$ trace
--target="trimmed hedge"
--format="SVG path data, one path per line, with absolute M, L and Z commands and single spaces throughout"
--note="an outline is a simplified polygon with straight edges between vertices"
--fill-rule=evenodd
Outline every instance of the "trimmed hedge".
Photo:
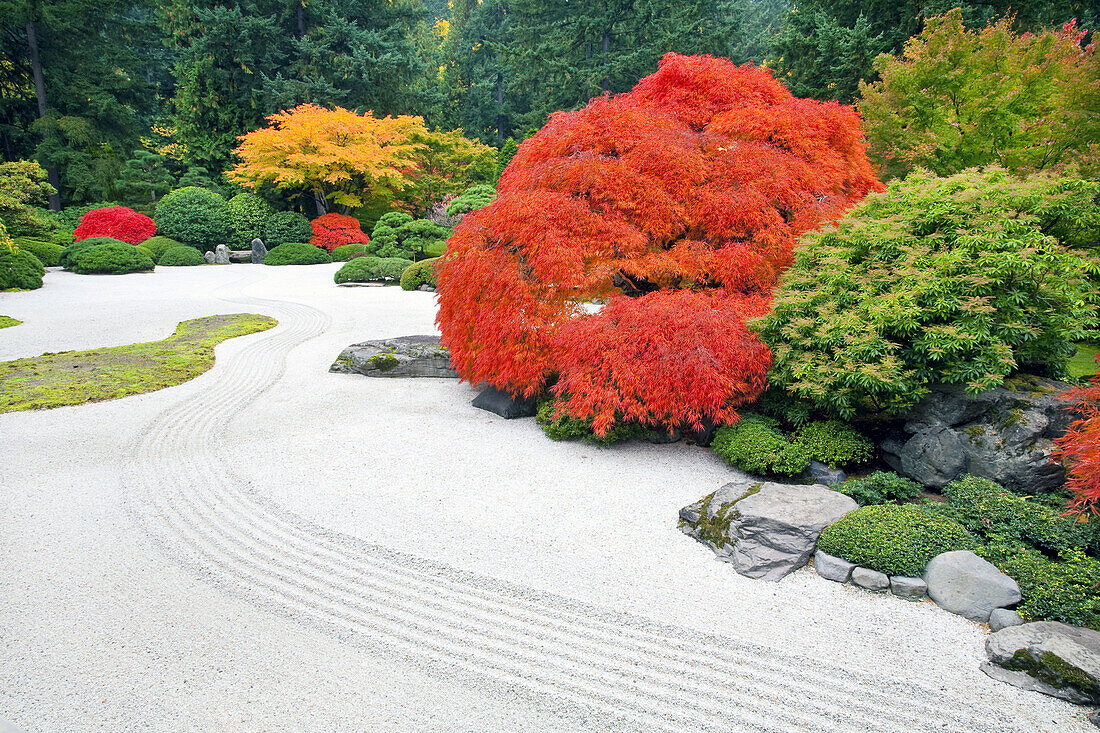
M 205 264 L 205 259 L 202 253 L 192 247 L 184 245 L 178 245 L 163 252 L 158 261 L 157 264 L 161 266 L 193 266 Z
M 338 284 L 349 282 L 394 281 L 399 280 L 406 269 L 413 264 L 410 260 L 399 258 L 381 258 L 369 257 L 358 257 L 349 261 L 334 274 L 334 281 Z
M 822 532 L 817 548 L 826 553 L 891 576 L 921 576 L 926 565 L 935 555 L 954 550 L 974 550 L 978 545 L 977 539 L 958 523 L 921 505 L 911 504 L 896 505 L 885 504 L 860 507 L 850 512 Z
M 808 451 L 798 443 L 791 442 L 778 428 L 776 420 L 752 413 L 742 413 L 739 421 L 733 425 L 720 427 L 716 432 L 711 445 L 712 450 L 727 463 L 750 473 L 761 475 L 773 474 L 787 476 L 794 476 L 802 473 L 808 466 L 811 459 Z
M 330 256 L 325 250 L 306 243 L 285 243 L 269 251 L 264 259 L 264 264 L 277 266 L 286 265 L 308 265 L 329 263 L 333 261 Z
M 150 271 L 154 269 L 154 261 L 135 246 L 120 242 L 99 244 L 81 251 L 72 257 L 72 271 L 79 274 L 123 274 L 139 271 Z
M 233 235 L 229 205 L 222 196 L 210 190 L 192 186 L 175 190 L 166 195 L 158 204 L 154 213 L 157 233 L 203 251 L 215 249 L 217 245 L 230 242 Z
M 152 252 L 152 257 L 157 263 L 166 251 L 175 247 L 186 246 L 182 243 L 168 237 L 158 235 L 150 238 L 141 243 L 141 246 L 146 248 Z
M 359 255 L 364 255 L 366 251 L 366 245 L 361 243 L 350 243 L 352 244 L 341 245 L 333 249 L 331 255 L 333 261 L 348 261 Z
M 400 285 L 402 289 L 411 291 L 416 289 L 425 284 L 436 287 L 436 267 L 440 258 L 430 258 L 410 265 L 402 274 L 400 278 Z
M 31 290 L 41 288 L 45 271 L 43 264 L 34 254 L 29 251 L 20 250 L 12 251 L 5 247 L 0 246 L 0 291 L 13 289 L 24 290 Z
M 72 264 L 74 259 L 79 253 L 96 246 L 104 244 L 127 244 L 116 239 L 108 237 L 100 237 L 82 240 L 71 245 L 64 250 L 59 257 L 58 264 L 66 269 L 72 269 Z
M 287 243 L 299 243 L 308 242 L 312 235 L 312 229 L 307 218 L 296 212 L 283 211 L 277 212 L 267 219 L 263 226 L 263 240 L 269 251 Z
M 868 476 L 849 480 L 835 489 L 850 497 L 862 506 L 914 500 L 920 496 L 922 487 L 916 482 L 892 472 L 876 471 Z
M 49 267 L 57 266 L 61 255 L 66 248 L 49 241 L 26 237 L 18 237 L 13 240 L 17 248 L 23 251 L 27 251 L 34 255 L 41 261 L 44 266 Z
M 233 236 L 230 249 L 250 249 L 252 239 L 263 237 L 265 223 L 275 214 L 275 210 L 266 200 L 254 193 L 248 192 L 243 192 L 234 196 L 227 202 Z

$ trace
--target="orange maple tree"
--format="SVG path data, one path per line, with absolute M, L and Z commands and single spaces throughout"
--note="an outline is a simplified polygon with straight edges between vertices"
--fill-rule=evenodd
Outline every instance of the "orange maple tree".
M 1054 458 L 1066 466 L 1066 484 L 1073 496 L 1069 506 L 1071 511 L 1080 514 L 1100 514 L 1100 373 L 1092 378 L 1092 385 L 1070 389 L 1061 396 L 1080 418 L 1071 423 L 1065 435 L 1056 441 L 1057 449 Z
M 755 398 L 763 388 L 771 353 L 744 325 L 767 310 L 772 285 L 789 262 L 798 235 L 840 215 L 869 191 L 881 188 L 866 157 L 858 115 L 850 107 L 795 98 L 765 70 L 710 57 L 666 54 L 656 71 L 627 93 L 594 99 L 580 111 L 553 114 L 544 129 L 522 145 L 499 181 L 497 199 L 458 224 L 438 271 L 439 326 L 455 367 L 463 378 L 529 396 L 552 386 L 568 415 L 591 420 L 598 434 L 623 419 L 661 427 L 734 421 L 737 406 Z
M 362 231 L 360 221 L 354 217 L 337 213 L 327 213 L 309 222 L 313 233 L 310 240 L 311 244 L 325 249 L 331 253 L 336 247 L 353 243 L 367 244 L 370 240 L 368 236 Z

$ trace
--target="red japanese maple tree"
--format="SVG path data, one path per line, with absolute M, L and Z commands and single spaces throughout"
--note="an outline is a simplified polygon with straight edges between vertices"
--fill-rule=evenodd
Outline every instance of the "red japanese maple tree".
M 156 229 L 154 221 L 150 217 L 123 206 L 115 206 L 89 210 L 84 214 L 74 232 L 74 241 L 97 237 L 111 237 L 132 244 L 138 244 L 154 236 Z
M 327 213 L 315 219 L 310 223 L 313 233 L 310 243 L 331 252 L 338 246 L 354 243 L 368 244 L 369 236 L 362 231 L 359 220 L 354 217 L 336 213 Z
M 1067 487 L 1073 495 L 1069 510 L 1081 514 L 1100 514 L 1100 373 L 1092 378 L 1093 385 L 1067 390 L 1062 397 L 1078 415 L 1079 419 L 1071 423 L 1065 435 L 1056 441 L 1055 459 L 1064 463 L 1066 467 Z
M 736 420 L 736 407 L 755 398 L 763 388 L 771 353 L 744 325 L 767 310 L 771 286 L 790 261 L 798 235 L 840 215 L 869 191 L 881 188 L 866 157 L 858 116 L 851 107 L 796 98 L 764 70 L 707 56 L 669 55 L 629 93 L 595 99 L 579 111 L 553 114 L 544 129 L 523 144 L 500 179 L 496 200 L 459 223 L 438 271 L 439 327 L 460 376 L 528 396 L 541 392 L 552 381 L 569 415 L 590 419 L 600 434 L 620 419 L 665 426 Z M 590 301 L 607 301 L 595 314 Z

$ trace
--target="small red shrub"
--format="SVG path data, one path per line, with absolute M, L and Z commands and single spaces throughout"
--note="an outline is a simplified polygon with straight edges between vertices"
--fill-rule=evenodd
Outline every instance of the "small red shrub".
M 84 214 L 74 232 L 74 241 L 98 237 L 110 237 L 127 243 L 136 245 L 155 235 L 156 229 L 154 221 L 149 217 L 124 206 L 117 206 L 104 208 L 93 209 Z
M 331 253 L 336 247 L 353 243 L 368 244 L 369 236 L 363 232 L 359 221 L 355 217 L 334 213 L 327 213 L 310 222 L 313 234 L 310 240 L 311 244 L 325 249 Z
M 1073 495 L 1070 505 L 1071 512 L 1082 514 L 1100 514 L 1100 374 L 1092 378 L 1092 386 L 1071 389 L 1061 395 L 1062 399 L 1069 403 L 1079 419 L 1071 423 L 1065 435 L 1056 441 L 1055 459 L 1064 463 L 1066 467 L 1067 487 Z

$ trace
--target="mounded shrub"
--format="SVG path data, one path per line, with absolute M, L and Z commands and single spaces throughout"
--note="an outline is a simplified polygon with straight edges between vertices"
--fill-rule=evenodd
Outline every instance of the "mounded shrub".
M 357 243 L 364 245 L 369 244 L 369 237 L 362 231 L 360 221 L 354 217 L 336 213 L 327 213 L 313 220 L 310 224 L 312 232 L 310 243 L 323 248 L 330 253 L 339 246 Z
M 892 472 L 877 471 L 865 477 L 850 479 L 835 489 L 850 497 L 862 506 L 910 501 L 919 497 L 923 488 L 916 482 Z
M 868 462 L 873 456 L 874 444 L 851 425 L 837 420 L 813 421 L 796 430 L 794 440 L 804 447 L 812 459 L 819 461 L 834 469 L 843 466 L 856 465 Z
M 367 252 L 383 258 L 402 258 L 410 260 L 441 255 L 451 231 L 427 219 L 415 219 L 408 214 L 397 212 L 390 212 L 380 218 L 373 229 L 367 248 Z
M 413 263 L 409 260 L 398 258 L 382 258 L 366 256 L 368 257 L 357 257 L 349 261 L 334 274 L 334 281 L 338 284 L 349 282 L 395 281 L 399 280 L 405 270 Z
M 492 201 L 496 194 L 496 188 L 489 184 L 476 184 L 469 187 L 450 202 L 446 208 L 447 215 L 451 217 L 457 217 L 485 207 Z
M 308 218 L 296 212 L 282 211 L 277 212 L 267 219 L 263 226 L 263 240 L 269 251 L 272 249 L 287 243 L 296 243 L 307 242 L 313 234 Z
M 187 246 L 176 240 L 163 236 L 155 236 L 141 243 L 141 246 L 146 248 L 152 252 L 152 258 L 159 263 L 160 258 L 166 251 L 175 247 Z
M 64 250 L 59 257 L 58 264 L 66 269 L 72 269 L 72 264 L 75 257 L 80 253 L 92 247 L 104 244 L 125 244 L 125 243 L 110 237 L 101 237 L 82 240 L 71 245 Z
M 913 504 L 883 504 L 860 507 L 850 512 L 822 532 L 818 542 L 818 549 L 856 564 L 892 576 L 920 576 L 929 560 L 941 553 L 956 550 L 973 550 L 977 545 L 976 539 L 959 524 L 951 519 L 941 516 L 924 506 Z
M 59 259 L 65 248 L 52 242 L 39 239 L 24 237 L 18 237 L 13 240 L 17 248 L 23 251 L 27 251 L 33 254 L 41 261 L 44 266 L 49 267 L 57 266 Z
M 712 450 L 727 463 L 752 474 L 794 476 L 802 473 L 808 466 L 811 459 L 807 450 L 799 444 L 791 441 L 778 429 L 776 420 L 751 413 L 742 413 L 741 418 L 736 424 L 719 427 L 711 443 Z
M 0 291 L 13 289 L 24 290 L 31 290 L 41 288 L 45 271 L 42 263 L 33 253 L 19 249 L 14 251 L 0 245 Z
M 366 246 L 361 243 L 353 243 L 335 247 L 330 254 L 333 261 L 349 261 L 354 257 L 366 254 Z
M 243 192 L 232 197 L 228 202 L 228 206 L 233 236 L 230 248 L 239 250 L 250 249 L 252 238 L 263 238 L 265 224 L 275 213 L 273 207 L 264 199 L 256 194 L 249 192 Z
M 987 548 L 980 553 L 1017 582 L 1023 599 L 1016 609 L 1025 619 L 1059 621 L 1100 631 L 1100 560 L 1075 550 L 1065 551 L 1054 561 L 1036 550 L 1018 547 L 1009 549 Z
M 277 266 L 286 265 L 306 265 L 330 263 L 333 259 L 324 250 L 307 243 L 296 243 L 292 242 L 280 245 L 269 251 L 264 259 L 264 264 Z
M 119 242 L 108 242 L 87 248 L 74 255 L 72 259 L 72 271 L 79 274 L 123 274 L 140 271 L 150 271 L 154 269 L 154 261 L 137 248 L 131 245 Z
M 400 278 L 400 285 L 402 289 L 411 291 L 416 290 L 422 285 L 426 284 L 435 287 L 436 283 L 436 268 L 440 258 L 429 258 L 410 265 L 402 274 Z
M 229 205 L 222 196 L 205 188 L 185 187 L 169 193 L 158 203 L 154 215 L 157 233 L 203 251 L 214 250 L 218 244 L 226 244 L 232 241 L 233 235 Z
M 202 253 L 198 252 L 195 248 L 184 245 L 178 245 L 164 251 L 156 263 L 161 266 L 192 266 L 205 264 L 205 259 Z
M 92 209 L 83 214 L 74 232 L 74 241 L 80 241 L 91 238 L 110 237 L 131 244 L 138 244 L 152 237 L 156 232 L 157 228 L 152 218 L 124 206 L 112 206 L 114 207 Z

